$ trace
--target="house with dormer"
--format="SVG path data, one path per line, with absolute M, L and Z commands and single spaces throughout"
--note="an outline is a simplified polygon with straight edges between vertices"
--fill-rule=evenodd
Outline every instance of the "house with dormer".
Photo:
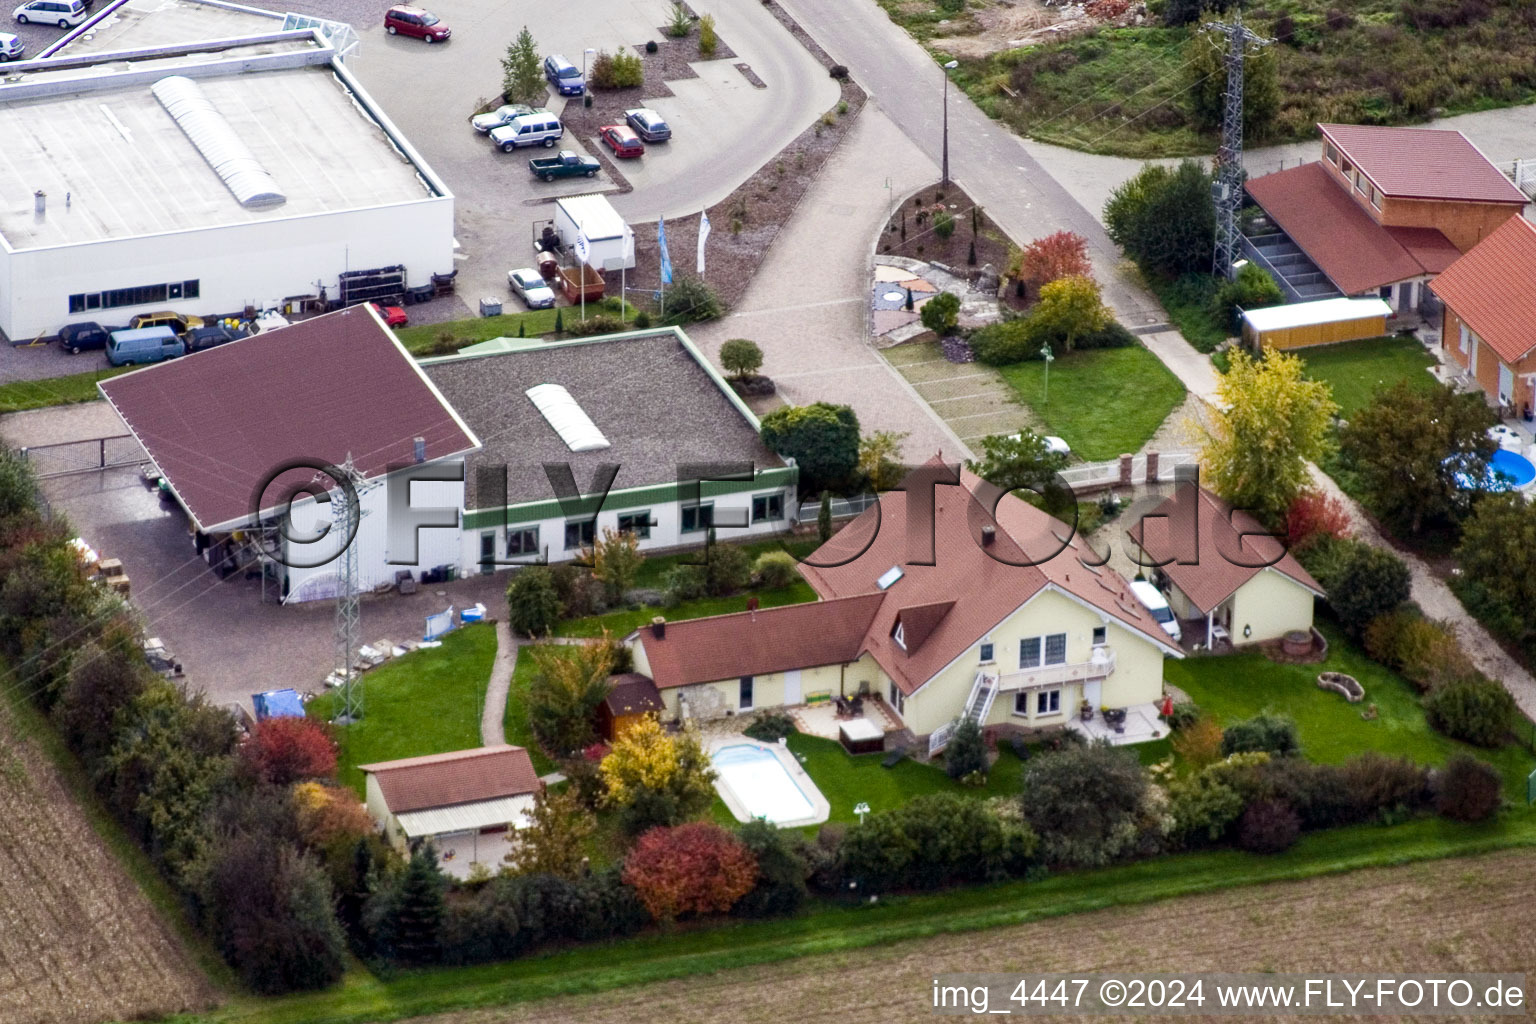
M 818 602 L 672 623 L 657 621 L 631 637 L 635 670 L 655 681 L 669 719 L 706 719 L 860 693 L 878 699 L 907 730 L 937 750 L 958 721 L 967 716 L 995 733 L 1069 726 L 1087 712 L 1152 705 L 1162 697 L 1163 659 L 1183 654 L 1131 592 L 1126 580 L 1107 566 L 1065 524 L 1013 495 L 1004 495 L 991 515 L 984 508 L 985 484 L 966 470 L 955 476 L 936 462 L 924 468 L 950 480 L 891 491 L 807 558 L 800 571 L 821 598 Z M 932 493 L 927 502 L 908 488 Z

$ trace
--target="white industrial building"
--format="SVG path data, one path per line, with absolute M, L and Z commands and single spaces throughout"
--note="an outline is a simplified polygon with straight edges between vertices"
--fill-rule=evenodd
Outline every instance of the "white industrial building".
M 111 3 L 42 58 L 6 64 L 0 93 L 0 330 L 13 340 L 50 336 L 68 322 L 126 323 L 136 313 L 168 308 L 204 317 L 278 305 L 309 308 L 322 298 L 332 304 L 395 296 L 453 273 L 453 196 L 348 71 L 342 58 L 355 39 L 348 29 L 206 0 L 168 0 L 154 9 Z

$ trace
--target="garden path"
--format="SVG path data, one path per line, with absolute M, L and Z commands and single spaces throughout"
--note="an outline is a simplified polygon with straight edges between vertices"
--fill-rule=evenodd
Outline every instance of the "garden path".
M 518 642 L 505 618 L 497 618 L 496 625 L 498 646 L 486 692 L 482 711 L 481 734 L 482 745 L 489 746 L 501 745 L 506 742 L 504 723 L 505 710 L 518 652 Z

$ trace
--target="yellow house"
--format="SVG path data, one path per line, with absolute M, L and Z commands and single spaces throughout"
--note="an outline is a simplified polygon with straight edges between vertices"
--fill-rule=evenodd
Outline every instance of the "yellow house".
M 809 557 L 801 570 L 820 602 L 673 623 L 657 622 L 632 636 L 635 670 L 654 679 L 670 718 L 709 718 L 862 693 L 877 698 L 912 733 L 938 750 L 961 717 L 970 717 L 994 733 L 1070 725 L 1082 716 L 1100 722 L 1099 709 L 1149 708 L 1162 697 L 1162 658 L 1183 655 L 1129 591 L 1127 581 L 1105 566 L 1063 523 L 1011 495 L 1002 497 L 993 516 L 984 510 L 979 477 L 933 462 L 915 473 Z M 1141 719 L 1150 729 L 1156 726 L 1155 710 Z
M 1175 494 L 1131 527 L 1129 536 L 1140 548 L 1156 584 L 1167 593 L 1173 615 L 1182 620 L 1196 620 L 1198 635 L 1183 638 L 1208 648 L 1225 639 L 1235 644 L 1255 643 L 1278 638 L 1291 631 L 1312 629 L 1314 600 L 1324 596 L 1319 585 L 1276 538 L 1264 531 L 1248 513 L 1234 510 L 1217 496 L 1191 483 L 1179 484 Z

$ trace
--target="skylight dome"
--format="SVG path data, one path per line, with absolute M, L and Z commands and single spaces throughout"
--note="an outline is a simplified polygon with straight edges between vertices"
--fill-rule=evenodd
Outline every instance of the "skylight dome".
M 546 383 L 527 389 L 525 393 L 571 451 L 584 453 L 609 448 L 611 444 L 564 386 Z

